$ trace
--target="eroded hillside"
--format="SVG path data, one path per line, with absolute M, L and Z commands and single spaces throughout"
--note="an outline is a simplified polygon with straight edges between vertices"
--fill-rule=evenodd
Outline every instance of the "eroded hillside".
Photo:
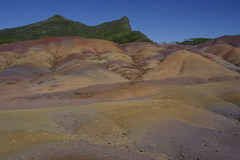
M 36 40 L 0 45 L 0 62 L 1 66 L 0 79 L 0 159 L 45 159 L 50 160 L 57 159 L 62 160 L 91 159 L 139 159 L 172 160 L 187 159 L 206 160 L 210 159 L 229 160 L 236 160 L 240 155 L 240 85 L 238 41 L 236 37 L 222 37 L 198 46 L 185 46 L 174 44 L 161 44 L 142 42 L 119 44 L 104 40 L 69 37 L 53 37 Z

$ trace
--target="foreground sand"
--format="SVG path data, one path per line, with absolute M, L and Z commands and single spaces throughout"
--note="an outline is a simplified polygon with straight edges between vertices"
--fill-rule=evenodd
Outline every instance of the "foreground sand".
M 91 88 L 77 90 L 70 92 L 34 94 L 29 90 L 25 89 L 26 95 L 19 94 L 13 90 L 25 85 L 7 87 L 9 90 L 1 91 L 1 102 L 2 102 L 0 114 L 0 155 L 1 159 L 91 159 L 221 159 L 236 160 L 240 155 L 240 125 L 239 121 L 240 115 L 240 80 L 231 81 L 213 82 L 198 84 L 178 84 L 169 80 L 168 82 L 161 81 L 131 82 L 95 86 Z M 4 96 L 4 92 L 8 92 L 8 96 Z M 86 90 L 89 94 L 86 97 Z M 43 106 L 47 104 L 51 106 Z M 16 111 L 16 104 L 18 108 Z

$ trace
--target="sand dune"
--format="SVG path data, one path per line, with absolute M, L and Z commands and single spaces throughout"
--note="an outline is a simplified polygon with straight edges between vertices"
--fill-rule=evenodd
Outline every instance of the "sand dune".
M 177 51 L 168 57 L 157 67 L 151 71 L 150 71 L 144 75 L 145 79 L 159 79 L 175 77 L 196 77 L 204 79 L 209 79 L 214 77 L 229 76 L 233 77 L 238 76 L 239 76 L 239 74 L 233 71 L 231 71 L 225 68 L 220 66 L 213 62 L 199 55 L 190 52 L 184 51 Z
M 237 64 L 239 59 L 237 46 L 238 38 L 227 37 L 218 39 L 196 47 L 184 46 L 173 44 L 167 44 L 161 45 L 153 43 L 139 42 L 123 44 L 119 45 L 109 41 L 94 39 L 87 39 L 76 37 L 52 37 L 36 40 L 0 45 L 0 61 L 1 65 L 0 80 L 0 159 L 9 160 L 17 159 L 22 160 L 30 159 L 61 160 L 103 160 L 123 159 L 130 160 L 135 159 L 164 160 L 168 159 L 179 160 L 197 159 L 204 160 L 213 159 L 226 160 L 237 160 L 240 156 L 239 146 L 240 142 L 240 76 Z
M 235 71 L 240 72 L 240 67 L 237 66 L 233 64 L 228 62 L 221 57 L 219 56 L 217 56 L 213 54 L 202 54 L 203 56 L 211 60 L 220 65 L 224 67 Z
M 203 48 L 209 46 L 211 46 L 217 44 L 226 44 L 230 45 L 234 47 L 240 47 L 240 36 L 235 36 L 225 35 L 227 36 L 218 37 L 220 38 L 213 39 L 201 45 L 197 46 L 197 48 Z
M 219 44 L 215 45 L 211 47 L 205 52 L 209 53 L 219 56 L 223 58 L 229 62 L 236 65 L 239 65 L 240 61 L 240 50 L 239 48 L 235 48 L 229 45 L 225 44 Z

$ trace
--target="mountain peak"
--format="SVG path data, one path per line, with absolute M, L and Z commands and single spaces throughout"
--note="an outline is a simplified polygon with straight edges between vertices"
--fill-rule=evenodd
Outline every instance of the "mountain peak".
M 129 22 L 129 18 L 127 16 L 123 16 L 120 20 L 123 22 Z
M 126 16 L 124 16 L 120 19 L 116 21 L 120 22 L 127 30 L 131 31 L 132 30 L 130 25 L 130 21 L 128 17 Z
M 63 21 L 61 20 L 69 20 L 60 15 L 57 14 L 53 16 L 46 20 L 54 21 L 59 20 Z

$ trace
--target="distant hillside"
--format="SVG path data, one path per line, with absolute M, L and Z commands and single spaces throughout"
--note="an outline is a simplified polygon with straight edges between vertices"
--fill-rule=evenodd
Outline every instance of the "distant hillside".
M 152 42 L 147 36 L 142 33 L 138 31 L 132 31 L 129 23 L 129 19 L 125 16 L 118 20 L 110 22 L 106 22 L 99 25 L 93 26 L 88 26 L 79 22 L 69 20 L 59 15 L 55 15 L 55 16 L 43 21 L 28 25 L 20 27 L 0 30 L 0 37 L 1 43 L 14 41 L 31 40 L 38 39 L 46 37 L 69 36 L 78 36 L 82 37 L 89 38 L 103 39 L 113 41 L 118 43 L 137 42 Z
M 188 39 L 184 41 L 180 42 L 176 42 L 177 44 L 186 45 L 197 45 L 202 44 L 212 39 L 208 38 L 191 38 L 189 39 Z

